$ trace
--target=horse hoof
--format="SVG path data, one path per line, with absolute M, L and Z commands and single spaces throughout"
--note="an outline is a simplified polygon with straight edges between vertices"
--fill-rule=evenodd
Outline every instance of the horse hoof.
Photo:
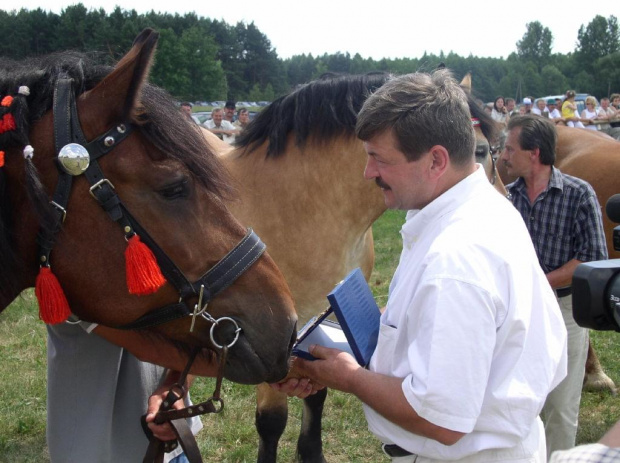
M 605 373 L 601 372 L 601 373 L 594 375 L 587 375 L 586 380 L 584 383 L 583 390 L 586 391 L 592 392 L 609 390 L 614 397 L 617 393 L 617 389 L 615 384 Z

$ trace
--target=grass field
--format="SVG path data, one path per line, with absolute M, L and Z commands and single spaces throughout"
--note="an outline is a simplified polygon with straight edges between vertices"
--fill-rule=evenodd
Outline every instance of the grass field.
M 0 317 L 0 462 L 39 463 L 48 461 L 45 445 L 46 381 L 45 327 L 38 320 L 35 300 L 31 291 L 27 291 L 6 310 Z M 224 462 L 250 462 L 256 459 L 257 438 L 254 428 L 255 399 L 254 388 L 225 382 L 222 393 L 227 406 L 221 415 L 202 417 L 206 428 L 197 436 L 205 461 Z M 325 409 L 324 424 L 324 446 L 327 460 L 331 462 L 363 462 L 388 461 L 379 449 L 379 444 L 367 429 L 360 403 L 346 394 L 330 391 Z M 379 305 L 384 306 L 390 278 L 397 264 L 400 250 L 400 236 L 398 232 L 404 219 L 404 212 L 388 211 L 374 224 L 376 263 L 370 283 Z M 607 392 L 583 394 L 578 443 L 597 441 L 620 416 L 620 398 Z M 616 383 L 620 382 L 620 335 L 609 332 L 590 332 L 595 348 L 607 373 Z M 279 462 L 293 462 L 297 436 L 300 424 L 301 405 L 299 400 L 290 399 L 289 423 L 281 442 Z M 211 395 L 214 385 L 213 379 L 199 379 L 192 391 L 195 400 L 203 400 Z

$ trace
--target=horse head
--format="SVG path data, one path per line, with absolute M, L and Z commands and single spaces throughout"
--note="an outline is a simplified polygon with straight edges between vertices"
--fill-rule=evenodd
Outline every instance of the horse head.
M 258 238 L 240 225 L 227 209 L 222 199 L 231 195 L 225 172 L 196 127 L 180 115 L 172 99 L 162 90 L 149 84 L 147 78 L 159 34 L 146 29 L 113 69 L 92 64 L 85 56 L 67 53 L 21 63 L 3 63 L 1 94 L 10 95 L 17 87 L 28 88 L 5 109 L 14 116 L 15 127 L 0 134 L 0 148 L 5 151 L 2 209 L 0 281 L 11 283 L 1 289 L 0 310 L 5 308 L 23 289 L 34 286 L 41 266 L 54 272 L 73 314 L 83 320 L 115 328 L 145 329 L 160 339 L 174 342 L 180 349 L 205 348 L 197 361 L 211 362 L 218 347 L 239 336 L 229 353 L 224 376 L 236 381 L 251 383 L 279 379 L 287 373 L 291 343 L 295 335 L 296 316 L 287 283 Z M 136 255 L 154 260 L 155 286 L 132 291 L 131 275 L 139 281 L 150 279 L 143 260 L 130 264 L 129 249 L 139 249 Z M 87 147 L 86 153 L 75 157 L 64 142 L 78 142 Z M 57 197 L 66 197 L 66 204 L 58 204 Z M 225 316 L 227 323 L 213 323 Z
M 507 195 L 507 191 L 498 171 L 489 140 L 494 140 L 499 129 L 496 123 L 473 98 L 471 93 L 472 83 L 471 74 L 467 73 L 460 82 L 461 87 L 465 90 L 468 100 L 469 107 L 476 137 L 476 159 L 484 168 L 489 180 L 498 192 L 505 196 Z

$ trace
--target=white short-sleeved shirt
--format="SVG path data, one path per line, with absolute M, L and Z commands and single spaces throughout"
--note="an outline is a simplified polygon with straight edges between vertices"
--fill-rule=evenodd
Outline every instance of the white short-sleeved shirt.
M 403 378 L 402 390 L 411 407 L 423 418 L 437 425 L 467 434 L 451 447 L 411 433 L 385 419 L 368 406 L 364 407 L 370 430 L 383 442 L 397 445 L 421 456 L 440 459 L 459 459 L 486 449 L 517 447 L 529 434 L 547 395 L 566 375 L 566 331 L 556 299 L 539 264 L 529 235 L 521 217 L 511 203 L 494 190 L 479 165 L 476 171 L 421 210 L 409 212 L 402 230 L 403 248 L 399 265 L 391 283 L 387 308 L 381 318 L 379 341 L 369 367 L 372 371 Z M 537 449 L 522 449 L 526 454 Z
M 220 127 L 216 127 L 215 123 L 212 118 L 204 123 L 204 127 L 211 130 L 216 128 L 233 131 L 238 129 L 229 121 L 222 119 Z M 232 144 L 237 136 L 235 135 L 230 135 L 222 134 L 222 139 L 227 143 Z

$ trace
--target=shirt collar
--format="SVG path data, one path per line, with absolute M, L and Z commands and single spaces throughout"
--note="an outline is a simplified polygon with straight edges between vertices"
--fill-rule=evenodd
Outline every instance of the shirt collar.
M 553 166 L 551 166 L 551 174 L 549 182 L 545 191 L 546 192 L 553 188 L 563 191 L 563 186 L 562 175 L 561 171 Z M 523 177 L 519 177 L 512 185 L 511 192 L 514 188 L 515 191 L 522 192 L 527 198 L 526 189 L 526 185 Z
M 428 223 L 437 220 L 447 213 L 455 209 L 461 204 L 479 192 L 481 188 L 492 188 L 486 176 L 484 169 L 480 164 L 476 164 L 477 170 L 469 175 L 432 201 L 422 209 L 408 210 L 406 217 L 406 221 L 401 230 L 401 234 L 406 245 L 410 245 L 415 242 L 420 234 Z

